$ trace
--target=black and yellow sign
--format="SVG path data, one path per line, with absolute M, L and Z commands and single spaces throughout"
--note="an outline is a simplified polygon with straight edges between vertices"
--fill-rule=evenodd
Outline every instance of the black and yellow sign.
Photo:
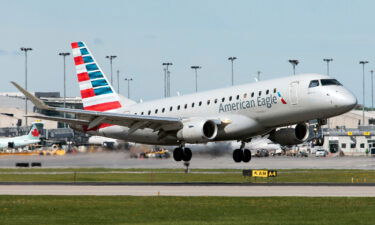
M 243 170 L 243 174 L 244 176 L 261 177 L 265 178 L 270 177 L 276 177 L 277 175 L 277 171 L 275 170 Z

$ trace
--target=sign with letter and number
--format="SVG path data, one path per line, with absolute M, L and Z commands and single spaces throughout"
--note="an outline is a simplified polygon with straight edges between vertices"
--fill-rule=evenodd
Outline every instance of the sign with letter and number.
M 276 177 L 277 175 L 277 171 L 275 170 L 243 170 L 243 176 L 261 177 L 265 178 L 270 177 Z

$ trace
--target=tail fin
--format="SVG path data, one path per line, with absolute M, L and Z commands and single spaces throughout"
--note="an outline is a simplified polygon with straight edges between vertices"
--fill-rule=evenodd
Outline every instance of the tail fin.
M 84 109 L 92 111 L 114 111 L 117 109 L 122 108 L 122 104 L 118 95 L 108 81 L 108 80 L 97 63 L 84 42 L 73 42 L 71 44 L 74 60 L 76 67 L 78 80 Z
M 31 139 L 39 139 L 40 135 L 41 132 L 43 128 L 43 124 L 41 123 L 33 123 L 31 128 L 28 134 L 28 137 Z

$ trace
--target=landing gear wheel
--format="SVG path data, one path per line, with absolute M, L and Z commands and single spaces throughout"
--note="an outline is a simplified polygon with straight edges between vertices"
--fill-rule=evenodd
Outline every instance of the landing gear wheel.
M 192 156 L 192 153 L 190 149 L 189 148 L 185 148 L 183 151 L 183 153 L 182 160 L 186 162 L 191 160 Z
M 184 153 L 182 148 L 176 148 L 173 152 L 173 157 L 175 161 L 181 161 L 183 157 Z
M 241 149 L 237 149 L 233 151 L 233 160 L 237 163 L 241 162 L 243 158 L 243 151 Z
M 243 162 L 247 163 L 248 162 L 251 160 L 251 151 L 249 149 L 245 149 L 243 152 Z
M 319 146 L 323 146 L 324 142 L 324 138 L 318 138 L 317 141 L 317 145 Z

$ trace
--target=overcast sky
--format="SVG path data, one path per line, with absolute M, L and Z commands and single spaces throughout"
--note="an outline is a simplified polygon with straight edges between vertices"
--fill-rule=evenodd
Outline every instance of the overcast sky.
M 114 70 L 121 70 L 121 93 L 126 93 L 125 77 L 132 77 L 131 92 L 133 100 L 148 100 L 163 97 L 163 75 L 162 62 L 169 61 L 173 63 L 171 69 L 172 95 L 178 91 L 183 94 L 195 92 L 194 72 L 190 69 L 191 65 L 203 66 L 199 73 L 199 90 L 205 90 L 230 86 L 230 64 L 227 56 L 236 56 L 235 67 L 235 84 L 253 82 L 258 70 L 262 71 L 262 80 L 292 75 L 292 68 L 287 60 L 292 58 L 300 60 L 296 73 L 326 73 L 326 66 L 323 61 L 324 57 L 334 58 L 331 67 L 331 75 L 335 77 L 356 94 L 360 104 L 362 100 L 362 69 L 358 62 L 363 59 L 371 61 L 366 67 L 367 104 L 371 106 L 369 70 L 375 69 L 375 23 L 374 13 L 375 1 L 333 0 L 323 0 L 305 1 L 297 0 L 269 1 L 263 0 L 255 1 L 201 0 L 177 1 L 173 0 L 105 1 L 50 1 L 38 0 L 28 1 L 0 0 L 0 61 L 1 73 L 0 92 L 12 92 L 17 90 L 8 82 L 12 80 L 24 85 L 24 55 L 20 52 L 19 47 L 31 47 L 35 49 L 29 53 L 29 91 L 62 91 L 63 71 L 62 57 L 57 54 L 62 51 L 70 51 L 70 41 L 85 41 L 106 74 L 110 75 L 109 61 L 105 59 L 106 55 L 113 54 L 119 56 L 114 61 Z M 79 94 L 72 58 L 67 57 L 67 96 L 75 96 Z

